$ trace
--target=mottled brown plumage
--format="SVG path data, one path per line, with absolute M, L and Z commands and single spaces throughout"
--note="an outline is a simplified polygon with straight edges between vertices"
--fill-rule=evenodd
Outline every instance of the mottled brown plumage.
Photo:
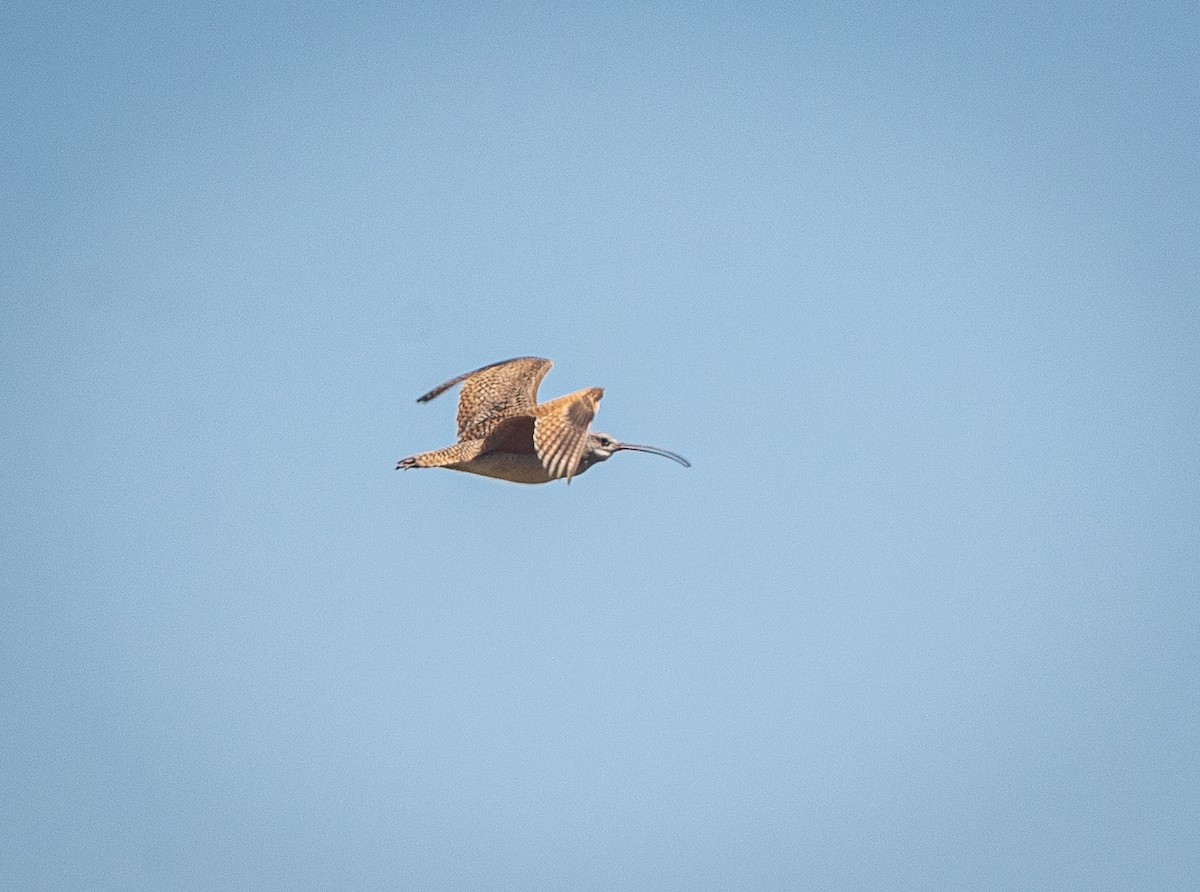
M 642 451 L 662 455 L 687 466 L 689 462 L 674 453 L 652 447 L 620 443 L 602 434 L 591 433 L 590 426 L 604 392 L 601 388 L 588 388 L 538 405 L 537 389 L 553 363 L 547 359 L 524 357 L 495 363 L 454 378 L 420 397 L 417 402 L 428 402 L 459 383 L 463 384 L 458 407 L 458 443 L 447 448 L 415 455 L 398 462 L 397 469 L 441 467 L 523 483 L 542 483 L 557 479 L 570 479 L 621 450 Z
M 522 357 L 492 364 L 456 377 L 423 395 L 417 401 L 421 403 L 428 402 L 459 383 L 463 384 L 459 399 L 457 419 L 458 425 L 457 434 L 460 440 L 482 435 L 503 418 L 533 409 L 537 405 L 537 389 L 552 365 L 552 361 L 534 357 Z

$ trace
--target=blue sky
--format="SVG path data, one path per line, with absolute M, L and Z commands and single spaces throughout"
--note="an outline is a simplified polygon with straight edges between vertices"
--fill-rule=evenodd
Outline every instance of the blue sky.
M 21 889 L 573 888 L 596 889 L 1193 888 L 1200 879 L 1200 607 L 1200 179 L 1200 20 L 1194 4 L 825 5 L 757 4 L 352 4 L 209 5 L 13 3 L 1 11 L 0 583 L 0 875 Z M 522 487 L 442 471 L 395 473 L 397 458 L 452 442 L 454 397 L 418 407 L 414 398 L 447 378 L 490 361 L 529 353 L 555 359 L 542 396 L 603 385 L 599 430 L 682 452 L 694 467 L 624 453 L 565 486 Z

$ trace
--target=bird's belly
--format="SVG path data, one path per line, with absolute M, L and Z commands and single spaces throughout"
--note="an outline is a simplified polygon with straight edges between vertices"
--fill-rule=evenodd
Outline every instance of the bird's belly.
M 449 466 L 455 470 L 526 484 L 536 484 L 550 482 L 551 478 L 535 453 L 519 453 L 495 452 L 481 455 L 468 462 Z

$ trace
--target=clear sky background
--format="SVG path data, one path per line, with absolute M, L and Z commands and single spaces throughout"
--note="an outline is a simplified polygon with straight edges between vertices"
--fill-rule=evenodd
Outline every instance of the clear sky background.
M 1196 889 L 1200 882 L 1200 18 L 1195 3 L 615 4 L 15 3 L 0 11 L 0 584 L 0 876 L 10 889 Z M 599 430 L 683 452 L 694 467 L 623 453 L 567 485 L 524 487 L 441 471 L 396 473 L 396 459 L 453 442 L 454 395 L 418 407 L 414 398 L 457 372 L 528 353 L 555 359 L 542 396 L 603 385 Z

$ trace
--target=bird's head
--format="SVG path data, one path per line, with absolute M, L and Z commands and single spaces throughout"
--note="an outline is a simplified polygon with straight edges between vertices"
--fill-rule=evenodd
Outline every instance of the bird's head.
M 582 458 L 580 471 L 589 466 L 605 461 L 618 451 L 638 451 L 662 456 L 677 462 L 685 467 L 690 467 L 690 463 L 681 456 L 675 453 L 655 447 L 627 443 L 623 443 L 605 434 L 596 432 L 589 434 L 588 447 Z

